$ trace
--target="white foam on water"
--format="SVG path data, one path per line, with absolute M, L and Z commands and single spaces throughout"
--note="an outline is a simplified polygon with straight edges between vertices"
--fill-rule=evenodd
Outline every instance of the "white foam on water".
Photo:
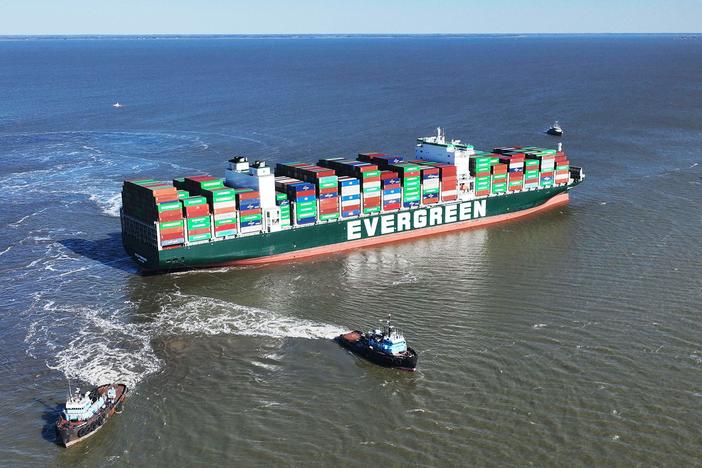
M 279 338 L 330 339 L 346 331 L 339 326 L 311 321 L 283 315 L 267 310 L 237 304 L 218 299 L 184 294 L 178 292 L 170 295 L 171 301 L 162 307 L 161 313 L 157 319 L 157 327 L 169 334 L 200 334 L 213 335 L 228 334 L 250 336 L 263 336 Z
M 162 364 L 151 346 L 151 335 L 139 325 L 118 320 L 117 314 L 124 314 L 125 310 L 119 310 L 109 314 L 104 311 L 85 307 L 73 308 L 55 305 L 54 301 L 47 301 L 43 307 L 45 314 L 54 320 L 42 319 L 31 324 L 25 340 L 29 345 L 28 353 L 35 356 L 40 351 L 52 353 L 46 359 L 46 363 L 49 368 L 63 372 L 68 378 L 83 381 L 94 385 L 119 381 L 133 387 L 146 376 L 159 370 Z
M 547 327 L 547 324 L 539 323 L 540 324 L 536 324 L 532 325 L 532 328 L 537 329 L 541 329 Z
M 41 293 L 36 293 L 35 302 L 42 311 L 30 325 L 25 341 L 28 345 L 28 355 L 45 360 L 49 368 L 63 372 L 68 378 L 96 385 L 113 381 L 123 382 L 133 388 L 147 376 L 160 370 L 164 364 L 151 346 L 154 339 L 173 336 L 203 336 L 226 335 L 263 336 L 275 338 L 330 339 L 345 331 L 342 327 L 287 316 L 270 311 L 241 305 L 218 299 L 178 293 L 164 295 L 160 313 L 146 321 L 129 322 L 138 308 L 136 304 L 128 302 L 109 311 L 99 307 L 74 307 L 58 305 L 52 300 L 44 300 Z M 263 367 L 276 368 L 275 363 L 259 363 Z
M 111 217 L 119 217 L 119 212 L 122 205 L 121 200 L 121 193 L 114 193 L 110 196 L 106 197 L 98 195 L 93 193 L 89 197 L 90 200 L 98 205 L 102 212 L 104 214 Z

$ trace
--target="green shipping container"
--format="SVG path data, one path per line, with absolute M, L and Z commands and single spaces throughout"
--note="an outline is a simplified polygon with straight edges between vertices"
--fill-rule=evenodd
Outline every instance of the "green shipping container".
M 159 228 L 162 229 L 182 228 L 184 224 L 183 225 L 183 220 L 179 220 L 177 221 L 173 221 L 163 222 L 159 223 Z
M 209 233 L 204 233 L 200 234 L 197 234 L 192 236 L 188 236 L 188 241 L 191 242 L 195 242 L 200 241 L 207 240 L 211 239 L 211 234 Z
M 162 203 L 158 204 L 158 211 L 159 213 L 167 211 L 181 210 L 182 204 L 178 201 L 173 201 L 175 202 L 170 202 Z
M 204 181 L 200 182 L 200 187 L 203 189 L 209 190 L 223 187 L 224 186 L 224 182 L 221 178 L 216 180 Z
M 327 177 L 322 177 L 318 179 L 318 184 L 319 188 L 337 188 L 338 186 L 338 176 L 325 176 Z
M 323 221 L 331 220 L 336 219 L 339 217 L 339 213 L 330 213 L 332 214 L 328 214 L 320 215 L 319 219 Z
M 287 200 L 287 194 L 279 192 L 276 192 L 276 200 L 278 201 L 282 201 Z
M 178 199 L 182 200 L 185 199 L 186 199 L 190 196 L 189 192 L 188 192 L 184 190 L 179 190 L 177 191 Z
M 252 215 L 247 215 L 241 216 L 240 220 L 241 220 L 242 223 L 252 221 L 257 221 L 262 220 L 262 215 L 260 214 L 250 214 Z
M 187 218 L 187 224 L 188 228 L 194 228 L 197 226 L 209 226 L 210 222 L 210 216 L 201 216 L 203 217 Z
M 190 197 L 183 200 L 183 205 L 187 207 L 190 206 L 202 205 L 207 203 L 207 201 L 204 197 L 200 196 L 196 196 L 194 197 Z
M 363 172 L 361 178 L 364 179 L 374 177 L 379 177 L 380 175 L 380 171 L 378 170 L 374 171 L 371 171 Z
M 363 209 L 363 213 L 368 214 L 376 213 L 380 212 L 381 208 L 380 206 L 375 206 L 377 207 L 364 207 Z
M 236 224 L 236 218 L 225 218 L 227 219 L 223 219 L 215 220 L 214 223 L 215 227 L 218 227 L 224 225 Z

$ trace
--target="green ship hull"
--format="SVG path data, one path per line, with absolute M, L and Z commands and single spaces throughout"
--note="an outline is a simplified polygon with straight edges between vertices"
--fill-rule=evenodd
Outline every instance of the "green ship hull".
M 313 255 L 323 255 L 354 248 L 472 227 L 501 221 L 544 209 L 548 206 L 567 202 L 567 192 L 578 183 L 573 184 L 487 197 L 469 201 L 456 201 L 387 213 L 383 213 L 289 228 L 274 232 L 248 234 L 229 239 L 205 242 L 161 250 L 157 247 L 155 229 L 122 214 L 122 236 L 125 249 L 145 272 L 157 272 L 228 265 L 264 263 L 292 260 Z

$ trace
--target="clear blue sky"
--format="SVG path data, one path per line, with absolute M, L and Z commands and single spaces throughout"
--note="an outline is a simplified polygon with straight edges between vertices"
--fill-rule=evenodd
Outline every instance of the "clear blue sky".
M 243 1 L 221 0 L 0 0 L 0 35 L 39 34 L 259 34 L 282 33 L 499 33 L 520 32 L 535 33 L 614 32 L 700 32 L 702 28 L 702 0 L 437 0 L 310 0 L 253 0 Z

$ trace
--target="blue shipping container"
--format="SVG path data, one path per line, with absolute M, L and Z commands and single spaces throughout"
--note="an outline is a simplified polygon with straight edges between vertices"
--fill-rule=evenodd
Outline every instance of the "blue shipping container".
M 343 180 L 339 181 L 339 182 L 342 187 L 353 186 L 359 185 L 360 183 L 359 179 L 352 178 L 352 179 Z

